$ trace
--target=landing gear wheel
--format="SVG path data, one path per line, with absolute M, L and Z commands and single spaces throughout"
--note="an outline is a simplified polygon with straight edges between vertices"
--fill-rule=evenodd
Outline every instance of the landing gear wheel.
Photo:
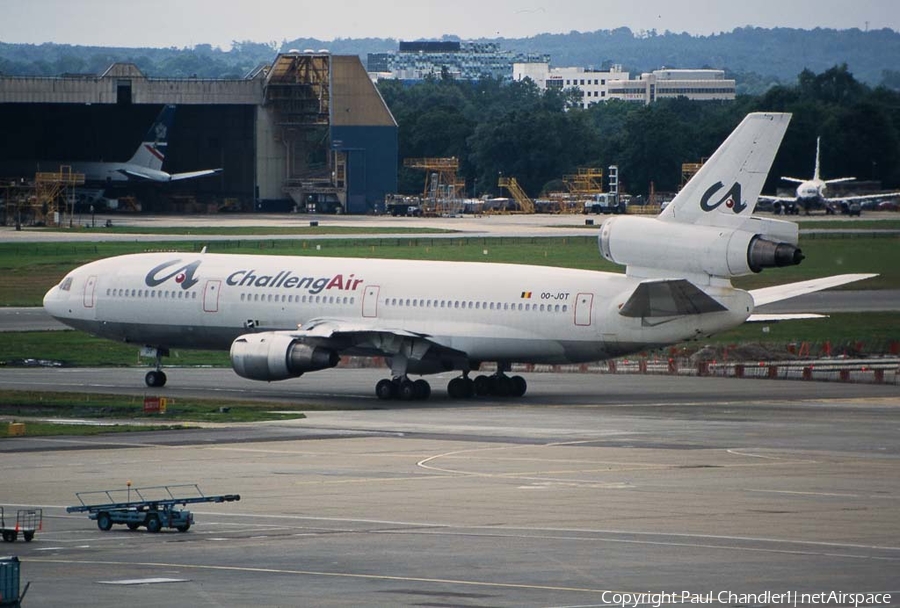
M 389 400 L 394 399 L 397 395 L 397 386 L 391 379 L 383 379 L 376 384 L 375 392 L 379 400 Z
M 479 375 L 474 380 L 474 394 L 478 396 L 484 396 L 492 394 L 491 378 L 485 375 Z
M 416 391 L 413 381 L 405 380 L 400 383 L 398 394 L 400 400 L 405 401 L 409 401 L 413 400 L 416 396 Z
M 456 399 L 469 399 L 473 397 L 475 393 L 475 385 L 474 381 L 466 377 L 459 377 L 451 380 L 448 384 L 448 393 L 451 398 Z
M 512 392 L 512 381 L 507 375 L 498 375 L 491 378 L 491 392 L 494 396 L 501 397 L 508 397 Z
M 156 388 L 157 387 L 162 387 L 166 384 L 167 378 L 165 373 L 161 371 L 156 370 L 150 371 L 145 375 L 145 382 L 148 387 Z
M 510 396 L 515 397 L 520 397 L 524 396 L 527 390 L 527 384 L 524 378 L 520 376 L 512 376 L 510 379 L 511 385 Z
M 98 528 L 102 531 L 107 531 L 111 529 L 112 525 L 112 521 L 109 513 L 103 512 L 98 514 L 97 521 Z
M 423 379 L 419 379 L 413 382 L 415 394 L 415 399 L 420 400 L 427 400 L 430 396 L 431 392 L 431 388 L 429 383 Z

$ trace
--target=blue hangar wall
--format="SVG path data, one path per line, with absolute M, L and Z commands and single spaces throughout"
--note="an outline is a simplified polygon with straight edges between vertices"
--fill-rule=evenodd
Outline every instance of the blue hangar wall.
M 374 209 L 377 204 L 384 201 L 385 194 L 396 192 L 398 180 L 398 126 L 393 116 L 357 56 L 332 56 L 332 79 L 331 138 L 332 149 L 347 154 L 347 213 L 364 214 Z
M 347 213 L 364 214 L 373 210 L 376 205 L 383 202 L 386 194 L 397 192 L 398 182 L 398 128 L 389 126 L 369 127 L 331 127 L 332 149 L 345 153 L 347 161 Z

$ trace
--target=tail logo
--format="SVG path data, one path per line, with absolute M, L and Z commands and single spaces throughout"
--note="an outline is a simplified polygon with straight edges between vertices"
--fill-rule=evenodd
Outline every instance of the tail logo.
M 167 129 L 166 125 L 160 122 L 155 125 L 155 130 L 156 142 L 161 141 L 166 139 L 167 135 Z
M 741 183 L 735 182 L 729 190 L 718 200 L 711 203 L 710 199 L 725 186 L 719 181 L 709 187 L 700 199 L 700 206 L 703 211 L 708 212 L 714 211 L 724 203 L 727 208 L 739 214 L 747 208 L 747 204 L 741 200 Z

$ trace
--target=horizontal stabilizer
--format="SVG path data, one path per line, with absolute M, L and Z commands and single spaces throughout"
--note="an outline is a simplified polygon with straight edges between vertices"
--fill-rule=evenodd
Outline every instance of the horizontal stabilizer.
M 810 293 L 878 276 L 877 274 L 846 274 L 775 286 L 753 290 L 749 292 L 752 296 L 756 307 Z
M 220 168 L 216 169 L 203 170 L 171 174 L 170 177 L 170 181 L 176 181 L 214 175 L 222 173 L 223 169 Z
M 140 180 L 153 181 L 159 181 L 149 174 L 140 172 L 127 168 L 123 168 L 118 171 L 129 178 Z
M 650 280 L 641 282 L 624 305 L 619 309 L 619 314 L 626 317 L 666 317 L 717 312 L 727 310 L 724 306 L 685 279 L 667 280 Z
M 828 318 L 828 315 L 813 313 L 777 313 L 767 314 L 760 313 L 758 314 L 752 314 L 745 322 L 771 322 L 797 320 L 803 320 Z

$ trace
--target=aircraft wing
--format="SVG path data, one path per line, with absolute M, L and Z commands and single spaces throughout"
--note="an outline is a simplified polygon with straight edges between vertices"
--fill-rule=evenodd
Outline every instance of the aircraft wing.
M 792 202 L 796 201 L 796 197 L 790 196 L 792 197 L 760 195 L 758 198 L 759 201 L 771 202 L 782 201 L 788 202 Z
M 633 292 L 627 301 L 619 308 L 619 314 L 626 317 L 637 317 L 644 318 L 689 315 L 721 311 L 727 308 L 685 279 L 649 279 L 641 282 Z
M 829 197 L 828 202 L 838 203 L 852 201 L 875 200 L 883 198 L 891 198 L 900 197 L 900 192 L 891 192 L 887 193 L 883 193 L 866 195 L 861 195 L 841 197 Z
M 216 169 L 202 170 L 190 172 L 176 173 L 170 175 L 169 181 L 176 181 L 220 174 L 223 170 L 221 167 Z
M 391 356 L 403 355 L 412 360 L 421 360 L 425 358 L 438 356 L 447 358 L 466 357 L 465 353 L 442 344 L 430 335 L 397 327 L 390 327 L 364 320 L 322 319 L 312 319 L 296 330 L 276 333 L 284 333 L 307 342 L 330 347 L 340 352 L 347 351 L 360 354 Z
M 754 303 L 756 307 L 810 293 L 878 276 L 877 274 L 845 274 L 776 286 L 752 290 L 748 291 L 754 299 Z

